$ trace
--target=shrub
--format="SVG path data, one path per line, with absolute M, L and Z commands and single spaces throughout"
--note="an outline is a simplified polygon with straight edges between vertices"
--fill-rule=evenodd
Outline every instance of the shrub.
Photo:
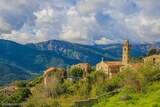
M 38 84 L 42 82 L 43 78 L 43 76 L 40 76 L 38 77 L 29 83 L 29 86 L 32 87 L 33 87 Z
M 106 91 L 109 92 L 113 91 L 113 90 L 118 88 L 120 87 L 116 84 L 107 84 L 106 87 Z
M 28 98 L 31 94 L 30 90 L 27 88 L 21 88 L 19 89 L 10 96 L 6 97 L 2 102 L 3 103 L 21 103 L 21 102 L 26 100 L 26 98 Z
M 140 70 L 141 74 L 142 72 L 145 78 L 146 78 L 146 82 L 150 82 L 156 78 L 158 79 L 159 77 L 158 78 L 160 70 L 160 66 L 159 65 L 155 65 L 151 63 L 146 63 L 148 64 L 144 64 L 144 65 Z
M 18 87 L 23 88 L 28 87 L 28 82 L 26 81 L 16 81 L 10 84 L 13 85 L 14 85 Z
M 144 84 L 145 78 L 143 74 L 132 67 L 129 67 L 123 70 L 123 71 L 118 73 L 118 74 L 114 76 L 112 80 L 117 86 L 118 87 L 124 87 L 124 89 L 125 89 L 129 92 L 140 92 L 142 87 Z

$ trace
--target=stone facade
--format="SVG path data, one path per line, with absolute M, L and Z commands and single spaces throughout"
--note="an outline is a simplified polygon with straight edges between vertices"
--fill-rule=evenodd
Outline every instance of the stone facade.
M 44 84 L 47 85 L 47 83 L 51 81 L 55 78 L 62 79 L 64 76 L 64 71 L 63 73 L 64 69 L 60 68 L 56 68 L 52 67 L 44 71 Z
M 123 50 L 122 59 L 122 63 L 124 64 L 128 64 L 130 60 L 130 45 L 128 40 L 125 40 L 125 42 L 123 46 Z
M 151 63 L 156 64 L 160 64 L 160 55 L 153 55 L 151 56 L 146 57 L 142 60 L 144 60 L 144 63 Z
M 96 71 L 102 71 L 106 73 L 106 75 L 110 77 L 115 74 L 119 72 L 121 68 L 122 67 L 128 65 L 130 61 L 130 45 L 128 40 L 125 40 L 125 42 L 123 46 L 123 48 L 122 61 L 103 61 L 103 58 L 101 62 L 96 65 Z
M 119 72 L 120 71 L 120 67 L 124 66 L 125 65 L 121 63 L 123 62 L 111 62 L 103 61 L 103 60 L 98 64 L 96 66 L 96 71 L 102 71 L 106 73 L 106 75 L 110 77 L 115 74 Z

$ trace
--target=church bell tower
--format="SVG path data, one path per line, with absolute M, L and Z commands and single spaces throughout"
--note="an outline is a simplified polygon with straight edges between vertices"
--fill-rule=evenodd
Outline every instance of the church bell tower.
M 122 63 L 126 65 L 127 64 L 130 62 L 130 45 L 129 40 L 125 40 L 125 42 L 123 46 L 123 50 L 122 59 Z

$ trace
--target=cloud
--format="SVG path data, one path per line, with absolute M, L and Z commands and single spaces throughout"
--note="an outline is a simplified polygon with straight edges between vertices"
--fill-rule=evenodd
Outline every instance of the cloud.
M 35 36 L 27 33 L 19 33 L 21 32 L 12 31 L 11 34 L 4 34 L 0 35 L 2 36 L 3 39 L 3 37 L 8 39 L 11 40 L 15 41 L 19 43 L 26 43 L 26 41 L 35 42 L 35 40 L 38 38 L 34 37 Z
M 156 0 L 150 1 L 152 0 L 91 0 L 31 0 L 17 0 L 15 3 L 15 0 L 0 0 L 0 38 L 5 39 L 13 40 L 20 43 L 37 42 L 53 39 L 66 40 L 72 42 L 86 44 L 105 44 L 124 41 L 124 39 L 128 39 L 132 42 L 154 42 L 160 40 L 160 15 L 158 10 L 160 9 L 160 3 Z
M 136 17 L 129 17 L 125 19 L 126 24 L 128 27 L 128 28 L 131 32 L 132 33 L 133 31 L 133 34 L 130 35 L 135 35 L 131 37 L 135 37 L 132 39 L 135 41 L 141 42 L 139 41 L 146 42 L 151 42 L 155 41 L 155 42 L 160 40 L 159 37 L 160 37 L 159 33 L 160 35 L 160 20 L 158 19 L 154 19 L 147 17 L 143 15 L 139 15 Z
M 36 22 L 38 23 L 42 23 L 49 22 L 49 20 L 51 24 L 53 20 L 56 16 L 54 13 L 54 10 L 50 7 L 48 7 L 40 11 L 34 13 L 34 15 L 35 15 L 37 19 Z
M 159 11 L 158 11 L 160 8 L 160 4 L 159 0 L 135 0 L 135 4 L 140 8 L 140 12 L 143 14 L 148 16 L 149 17 L 159 18 L 160 16 Z
M 11 25 L 6 22 L 4 21 L 6 20 L 0 19 L 0 35 L 2 33 L 6 33 L 12 30 L 13 29 Z
M 111 40 L 104 37 L 100 38 L 100 39 L 95 41 L 96 44 L 102 44 L 100 45 L 111 44 L 116 43 L 118 41 Z

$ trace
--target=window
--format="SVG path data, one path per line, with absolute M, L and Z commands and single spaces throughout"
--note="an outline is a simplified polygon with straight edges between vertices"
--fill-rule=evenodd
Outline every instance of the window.
M 124 48 L 124 51 L 126 51 L 126 48 Z
M 103 67 L 101 67 L 101 70 L 103 70 Z

